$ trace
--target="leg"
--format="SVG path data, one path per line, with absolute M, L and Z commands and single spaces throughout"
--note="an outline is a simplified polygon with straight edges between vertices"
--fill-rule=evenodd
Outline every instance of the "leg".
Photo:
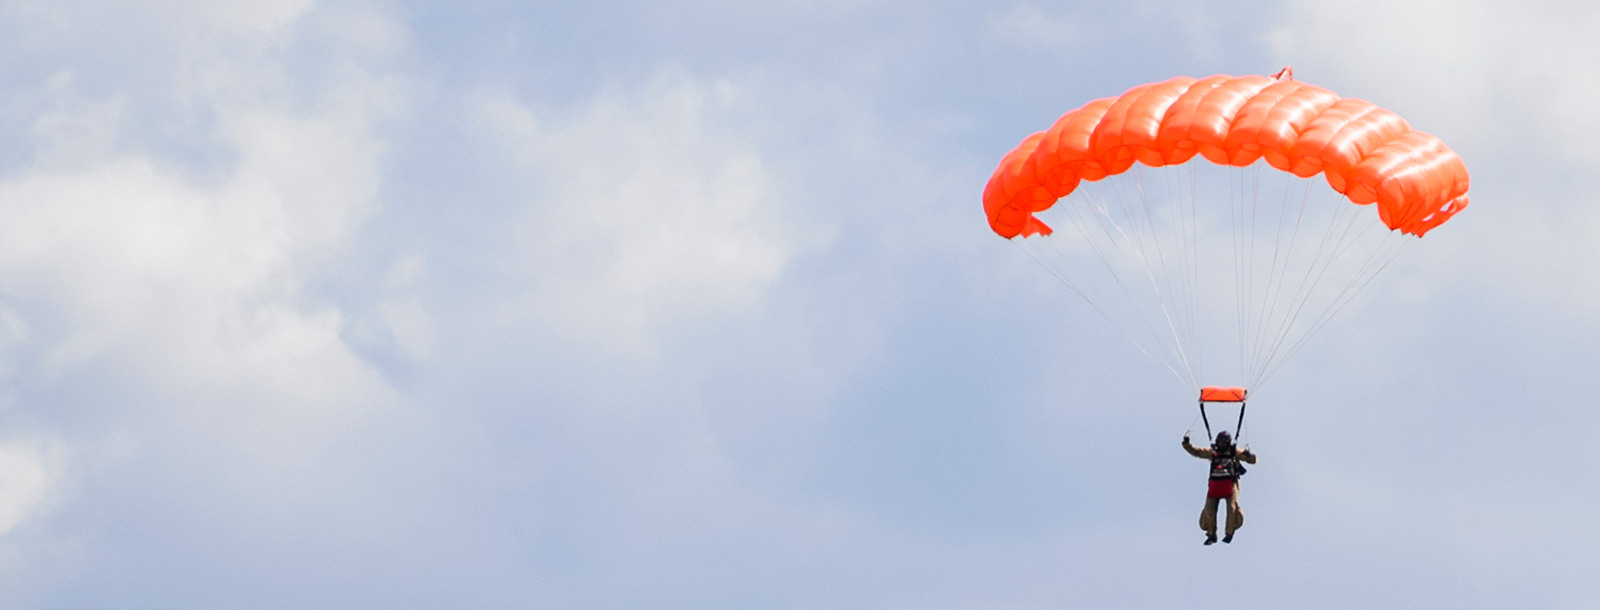
M 1220 499 L 1207 497 L 1205 504 L 1199 519 L 1199 524 L 1201 529 L 1207 532 L 1207 539 L 1206 544 L 1210 544 L 1216 540 L 1216 533 L 1217 525 L 1216 513 Z
M 1211 534 L 1215 534 L 1217 527 L 1216 513 L 1220 499 L 1216 498 L 1207 498 L 1203 509 L 1199 519 L 1199 525 L 1201 529 Z
M 1239 504 L 1239 489 L 1237 484 L 1235 484 L 1233 496 L 1228 499 L 1226 517 L 1225 541 L 1231 541 L 1234 532 L 1242 526 L 1244 521 L 1244 514 Z

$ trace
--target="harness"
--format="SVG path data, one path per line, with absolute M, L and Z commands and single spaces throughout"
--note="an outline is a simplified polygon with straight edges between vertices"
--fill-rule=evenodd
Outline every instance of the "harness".
M 1236 446 L 1231 446 L 1225 451 L 1213 446 L 1213 456 L 1210 461 L 1210 467 L 1209 480 L 1236 480 L 1246 472 L 1238 457 L 1238 451 Z

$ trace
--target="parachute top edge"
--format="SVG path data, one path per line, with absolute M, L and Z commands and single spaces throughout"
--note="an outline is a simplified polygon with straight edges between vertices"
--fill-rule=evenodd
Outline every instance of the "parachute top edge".
M 1206 386 L 1201 389 L 1199 401 L 1204 402 L 1244 402 L 1246 399 L 1247 389 L 1243 387 L 1234 387 Z

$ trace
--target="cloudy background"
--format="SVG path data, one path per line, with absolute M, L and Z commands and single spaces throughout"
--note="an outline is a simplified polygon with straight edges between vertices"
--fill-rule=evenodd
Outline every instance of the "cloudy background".
M 1125 608 L 1592 607 L 1600 593 L 1600 455 L 1600 210 L 1593 206 L 1600 136 L 1600 10 L 1581 2 L 928 2 L 835 0 L 791 5 L 738 2 L 225 2 L 0 2 L 0 599 L 11 608 Z M 1252 444 L 1263 457 L 1245 491 L 1249 523 L 1233 546 L 1200 547 L 1201 466 L 1176 447 L 1194 409 L 1188 393 L 984 225 L 978 195 L 1001 154 L 1079 102 L 1177 74 L 1270 73 L 1292 63 L 1299 78 L 1392 108 L 1454 145 L 1474 172 L 1473 206 L 1400 259 L 1252 405 Z

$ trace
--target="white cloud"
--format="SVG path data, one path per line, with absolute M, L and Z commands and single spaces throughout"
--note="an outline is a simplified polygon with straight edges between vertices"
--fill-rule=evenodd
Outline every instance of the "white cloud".
M 1011 46 L 1045 52 L 1065 60 L 1080 60 L 1092 56 L 1103 57 L 1106 52 L 1125 55 L 1161 46 L 1185 54 L 1185 60 L 1217 63 L 1226 60 L 1223 51 L 1233 36 L 1223 29 L 1226 12 L 1209 5 L 1136 0 L 1110 3 L 1046 3 L 1045 8 L 1034 2 L 1021 2 L 1002 10 L 991 11 L 985 16 L 984 33 L 986 37 Z
M 182 2 L 178 5 L 183 9 L 208 8 L 216 13 L 223 22 L 268 31 L 282 27 L 307 13 L 317 4 L 316 0 L 278 0 L 271 2 L 260 2 L 248 0 L 238 0 L 227 2 Z
M 98 101 L 85 100 L 74 94 L 74 76 L 69 72 L 59 72 L 51 78 L 48 85 L 55 102 L 55 108 L 36 117 L 33 124 L 36 146 L 34 153 L 36 164 L 44 166 L 76 166 L 103 161 L 114 152 L 119 121 L 122 120 L 121 102 L 115 99 Z
M 249 0 L 144 0 L 137 2 L 105 2 L 93 0 L 54 0 L 46 2 L 24 1 L 8 3 L 6 9 L 19 15 L 35 19 L 44 18 L 54 25 L 70 27 L 94 16 L 135 13 L 154 18 L 152 23 L 166 24 L 188 36 L 201 36 L 231 29 L 253 35 L 267 34 L 291 25 L 318 6 L 317 0 L 276 0 L 272 2 L 257 2 Z
M 66 460 L 65 449 L 57 442 L 23 441 L 0 444 L 0 536 L 9 533 L 27 518 L 38 513 L 53 500 Z
M 483 94 L 472 111 L 480 128 L 492 133 L 527 169 L 539 175 L 539 189 L 529 193 L 527 222 L 518 228 L 533 285 L 526 306 L 539 317 L 567 332 L 622 351 L 648 350 L 651 328 L 677 316 L 737 310 L 751 303 L 778 274 L 791 253 L 793 238 L 780 222 L 782 197 L 776 192 L 760 157 L 717 115 L 740 101 L 738 87 L 728 82 L 700 83 L 683 78 L 661 77 L 639 94 L 607 94 L 573 116 L 542 121 L 532 110 L 503 95 Z
M 425 258 L 420 255 L 412 255 L 402 259 L 392 267 L 383 287 L 388 297 L 376 306 L 376 312 L 388 335 L 402 354 L 414 360 L 425 359 L 431 354 L 434 342 L 434 333 L 432 318 L 416 291 L 416 284 L 426 271 Z
M 1269 36 L 1283 63 L 1304 62 L 1334 68 L 1378 102 L 1400 110 L 1426 131 L 1442 132 L 1456 139 L 1485 137 L 1497 129 L 1521 129 L 1526 121 L 1567 153 L 1592 162 L 1600 162 L 1590 143 L 1600 136 L 1600 119 L 1593 118 L 1592 101 L 1600 91 L 1600 68 L 1591 59 L 1600 53 L 1600 42 L 1592 34 L 1600 28 L 1600 11 L 1585 2 L 1524 3 L 1482 0 L 1463 2 L 1443 0 L 1361 1 L 1344 3 L 1294 2 L 1284 23 Z
M 339 86 L 321 88 L 286 79 L 284 49 L 309 2 L 246 15 L 184 14 L 193 28 L 168 56 L 154 51 L 141 69 L 178 76 L 150 81 L 148 88 L 112 89 L 84 81 L 69 67 L 54 75 L 43 95 L 52 102 L 33 120 L 34 162 L 0 177 L 0 394 L 7 409 L 43 418 L 32 448 L 46 438 L 66 381 L 92 376 L 101 389 L 71 398 L 74 412 L 92 425 L 63 436 L 61 444 L 88 464 L 73 473 L 91 493 L 119 460 L 99 446 L 109 439 L 149 464 L 175 443 L 211 456 L 228 479 L 250 471 L 249 484 L 207 479 L 187 483 L 239 502 L 263 496 L 291 498 L 290 489 L 328 468 L 321 456 L 375 412 L 396 400 L 395 392 L 341 340 L 346 315 L 304 289 L 342 249 L 377 202 L 383 144 L 374 126 L 404 107 L 404 81 L 362 60 L 387 48 L 366 34 L 392 27 L 389 19 L 351 11 L 317 17 L 339 23 L 371 22 L 359 40 L 318 42 L 348 53 L 349 61 L 330 61 Z M 17 501 L 0 495 L 0 526 L 38 512 L 40 494 L 60 472 L 48 450 L 29 452 L 0 445 L 0 486 L 16 485 Z M 427 350 L 426 320 L 403 308 L 385 315 L 402 328 L 407 350 Z M 161 133 L 205 153 L 202 161 L 130 137 Z M 155 108 L 178 115 L 130 115 Z M 117 475 L 159 478 L 153 471 Z
M 1081 5 L 1074 12 L 1058 15 L 1046 13 L 1032 4 L 1017 4 L 1004 11 L 993 12 L 986 16 L 985 33 L 991 38 L 1044 49 L 1061 54 L 1068 54 L 1075 48 L 1093 47 L 1104 39 L 1103 27 L 1090 17 Z
M 327 121 L 261 113 L 236 118 L 234 143 L 241 157 L 238 169 L 228 182 L 211 188 L 194 184 L 146 159 L 128 155 L 78 171 L 32 171 L 0 184 L 0 271 L 9 285 L 56 304 L 78 330 L 77 345 L 133 340 L 171 359 L 172 364 L 191 374 L 221 365 L 216 352 L 277 343 L 286 311 L 266 314 L 292 298 L 298 282 L 294 258 L 313 254 L 337 241 L 372 198 L 375 181 L 371 143 Z M 298 317 L 315 327 L 315 313 Z

